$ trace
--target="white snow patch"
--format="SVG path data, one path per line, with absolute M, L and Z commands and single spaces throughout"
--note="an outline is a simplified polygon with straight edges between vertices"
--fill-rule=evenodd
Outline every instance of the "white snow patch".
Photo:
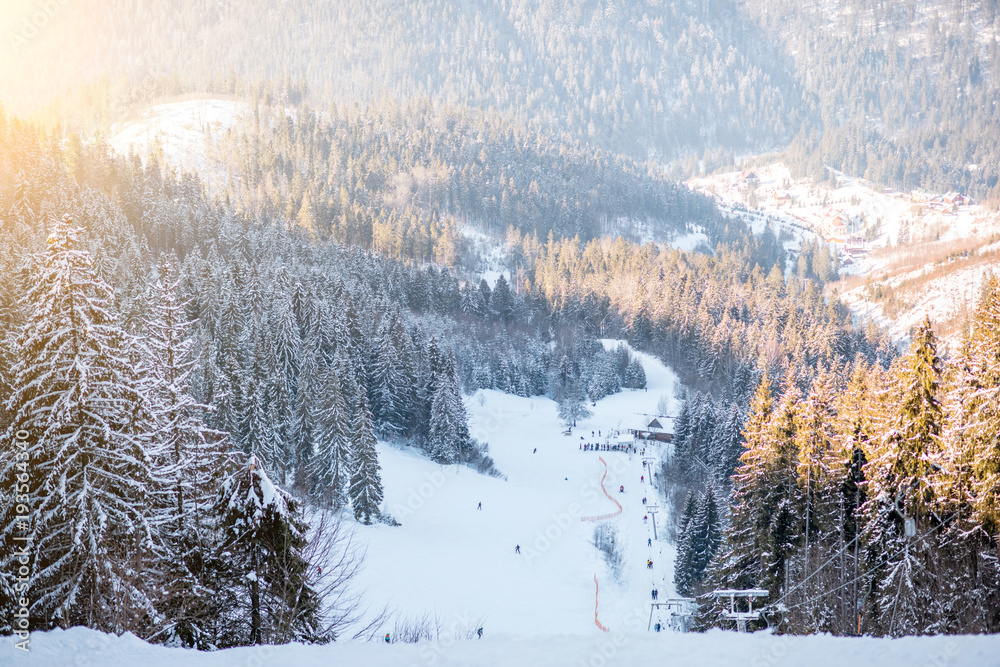
M 595 630 L 589 637 L 562 635 L 523 637 L 487 631 L 481 640 L 456 640 L 448 633 L 433 643 L 385 645 L 381 642 L 340 641 L 323 646 L 291 645 L 246 647 L 206 652 L 150 645 L 129 634 L 118 637 L 83 628 L 31 633 L 30 655 L 15 649 L 9 636 L 0 641 L 0 664 L 39 667 L 138 665 L 145 667 L 246 667 L 251 664 L 278 667 L 327 667 L 334 665 L 385 667 L 420 665 L 439 667 L 521 667 L 543 665 L 555 667 L 599 665 L 641 667 L 667 664 L 712 667 L 748 665 L 831 667 L 922 667 L 926 665 L 947 665 L 951 667 L 996 667 L 1000 650 L 1000 635 L 912 637 L 893 639 L 832 637 L 828 635 L 794 636 L 758 632 L 744 635 L 716 630 L 702 634 L 646 633 L 644 618 L 639 628 L 615 629 L 606 634 Z
M 226 172 L 214 156 L 213 144 L 228 130 L 235 126 L 239 114 L 245 112 L 245 105 L 223 99 L 192 99 L 153 106 L 143 111 L 140 119 L 120 123 L 112 128 L 111 147 L 121 155 L 138 154 L 144 161 L 153 149 L 161 148 L 168 165 L 183 171 L 195 171 L 212 190 L 224 185 Z

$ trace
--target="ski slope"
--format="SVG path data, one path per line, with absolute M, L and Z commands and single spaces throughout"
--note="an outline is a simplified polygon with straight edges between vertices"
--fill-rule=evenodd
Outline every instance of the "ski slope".
M 671 596 L 673 549 L 660 539 L 647 547 L 653 525 L 643 522 L 643 496 L 653 503 L 657 497 L 643 470 L 640 455 L 579 450 L 582 443 L 604 441 L 610 431 L 645 425 L 649 418 L 636 413 L 654 413 L 661 394 L 675 399 L 676 375 L 652 357 L 637 352 L 646 369 L 647 391 L 626 390 L 597 402 L 591 418 L 578 423 L 571 436 L 564 436 L 554 401 L 541 397 L 523 398 L 485 389 L 465 398 L 473 436 L 490 444 L 490 452 L 506 480 L 484 477 L 462 466 L 440 466 L 411 450 L 379 446 L 387 510 L 403 525 L 362 527 L 359 534 L 369 544 L 366 565 L 359 582 L 371 604 L 386 603 L 405 616 L 433 615 L 446 627 L 483 626 L 486 631 L 522 636 L 595 633 L 595 574 L 600 588 L 599 621 L 610 630 L 648 624 L 651 588 L 658 587 L 660 599 Z M 601 489 L 601 457 L 607 462 L 606 488 L 622 506 L 621 515 L 608 521 L 619 530 L 625 546 L 625 569 L 617 582 L 592 542 L 596 522 L 581 519 L 617 510 Z M 653 559 L 654 570 L 646 569 L 646 558 Z

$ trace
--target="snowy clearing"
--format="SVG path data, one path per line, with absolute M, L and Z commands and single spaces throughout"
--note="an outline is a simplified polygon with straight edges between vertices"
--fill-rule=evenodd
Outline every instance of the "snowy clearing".
M 145 161 L 150 152 L 161 149 L 168 165 L 184 172 L 196 172 L 211 190 L 218 190 L 226 177 L 226 172 L 213 156 L 212 144 L 235 125 L 242 106 L 233 101 L 222 99 L 193 99 L 157 105 L 144 110 L 140 119 L 124 122 L 112 128 L 111 147 L 123 156 L 134 153 Z
M 287 645 L 238 648 L 209 653 L 152 646 L 131 635 L 116 637 L 83 628 L 34 634 L 30 654 L 15 650 L 7 637 L 0 645 L 0 664 L 42 667 L 98 666 L 102 665 L 156 667 L 245 667 L 263 665 L 278 667 L 327 667 L 334 665 L 377 667 L 526 667 L 530 666 L 635 667 L 658 665 L 785 667 L 991 667 L 1000 666 L 1000 639 L 994 636 L 944 636 L 895 639 L 777 636 L 762 632 L 744 635 L 716 630 L 702 634 L 626 632 L 598 633 L 588 637 L 558 635 L 529 638 L 487 634 L 480 640 L 455 641 L 445 634 L 438 642 L 419 644 L 394 644 L 343 642 L 322 646 Z
M 403 525 L 362 527 L 359 534 L 368 541 L 368 558 L 359 582 L 371 604 L 387 603 L 407 617 L 433 613 L 445 627 L 483 625 L 487 631 L 514 635 L 589 634 L 594 633 L 595 574 L 600 586 L 600 622 L 610 628 L 620 627 L 637 612 L 648 622 L 651 590 L 656 585 L 662 599 L 672 595 L 673 547 L 661 540 L 647 547 L 653 526 L 643 523 L 643 496 L 653 503 L 656 499 L 638 454 L 579 450 L 581 443 L 605 441 L 610 431 L 645 425 L 643 413 L 654 413 L 661 394 L 673 398 L 677 380 L 673 373 L 650 355 L 638 353 L 647 373 L 648 391 L 627 390 L 598 401 L 591 418 L 581 422 L 570 437 L 563 435 L 554 402 L 544 397 L 523 398 L 485 389 L 465 398 L 472 436 L 490 444 L 490 452 L 507 481 L 484 477 L 463 466 L 441 466 L 412 451 L 379 445 L 387 510 Z M 580 519 L 616 509 L 601 490 L 602 456 L 608 464 L 605 487 L 623 505 L 623 515 L 612 521 L 627 548 L 622 580 L 616 583 L 592 541 L 595 523 Z M 655 569 L 646 569 L 646 558 L 653 558 Z

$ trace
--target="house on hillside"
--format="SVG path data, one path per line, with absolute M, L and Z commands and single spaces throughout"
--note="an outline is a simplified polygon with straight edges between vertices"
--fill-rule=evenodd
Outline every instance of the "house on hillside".
M 845 214 L 838 213 L 827 221 L 827 228 L 831 235 L 836 236 L 845 236 L 848 232 L 849 220 Z
M 946 204 L 951 205 L 961 206 L 967 203 L 966 199 L 961 193 L 951 192 L 944 195 L 943 199 Z
M 753 171 L 745 170 L 741 174 L 739 181 L 739 188 L 741 192 L 747 192 L 756 189 L 760 184 L 760 179 Z
M 774 201 L 779 205 L 787 203 L 791 203 L 792 200 L 790 194 L 786 191 L 776 191 L 774 194 Z

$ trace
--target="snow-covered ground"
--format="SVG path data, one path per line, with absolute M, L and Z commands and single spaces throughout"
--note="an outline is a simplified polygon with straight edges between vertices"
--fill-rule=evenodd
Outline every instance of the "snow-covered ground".
M 212 144 L 236 124 L 242 106 L 231 100 L 219 99 L 193 99 L 156 105 L 143 111 L 140 118 L 126 121 L 112 128 L 111 147 L 121 155 L 136 154 L 145 160 L 152 150 L 161 150 L 168 165 L 184 172 L 197 172 L 210 189 L 215 189 L 224 183 L 225 171 L 213 156 Z
M 490 444 L 490 452 L 506 480 L 484 477 L 464 467 L 436 465 L 415 452 L 380 445 L 387 510 L 403 525 L 362 528 L 361 535 L 369 543 L 366 567 L 358 582 L 374 605 L 385 602 L 408 617 L 431 613 L 445 625 L 482 626 L 489 632 L 511 635 L 591 634 L 597 630 L 594 620 L 596 574 L 600 591 L 599 621 L 608 628 L 622 628 L 638 613 L 645 628 L 649 618 L 651 589 L 657 587 L 661 598 L 672 596 L 673 547 L 661 540 L 647 547 L 653 525 L 644 522 L 643 496 L 652 504 L 656 499 L 639 454 L 580 451 L 581 443 L 604 441 L 610 432 L 644 425 L 663 394 L 674 400 L 676 377 L 656 359 L 640 353 L 647 375 L 648 391 L 627 390 L 597 402 L 593 417 L 579 423 L 571 436 L 564 436 L 554 401 L 541 397 L 524 398 L 484 389 L 466 398 L 472 436 Z M 601 489 L 602 456 L 609 470 L 603 486 L 622 504 L 622 514 L 609 522 L 618 529 L 626 547 L 626 568 L 620 582 L 614 581 L 599 552 L 591 545 L 595 523 L 581 519 L 617 510 Z M 654 560 L 655 569 L 646 569 L 646 558 Z
M 674 411 L 675 375 L 652 357 L 639 353 L 647 375 L 648 391 L 625 391 L 597 402 L 593 417 L 579 424 L 570 436 L 563 435 L 554 403 L 544 398 L 522 398 L 484 390 L 466 398 L 473 435 L 490 443 L 492 454 L 507 480 L 483 477 L 462 466 L 440 466 L 410 451 L 380 445 L 387 508 L 403 525 L 360 527 L 357 535 L 369 550 L 365 567 L 357 582 L 374 608 L 386 603 L 405 616 L 435 615 L 442 631 L 436 641 L 417 644 L 391 644 L 344 641 L 324 646 L 285 645 L 241 648 L 208 653 L 152 646 L 131 635 L 116 637 L 81 628 L 32 634 L 29 654 L 15 649 L 12 637 L 0 638 L 0 665 L 71 666 L 213 667 L 362 665 L 366 667 L 435 666 L 475 667 L 700 665 L 722 667 L 738 664 L 758 666 L 1000 667 L 1000 637 L 930 637 L 893 639 L 776 636 L 766 632 L 744 635 L 720 631 L 686 634 L 648 632 L 651 588 L 658 588 L 661 600 L 672 595 L 672 547 L 661 539 L 652 541 L 652 524 L 643 522 L 642 496 L 655 500 L 639 455 L 580 451 L 579 444 L 601 440 L 595 435 L 645 424 L 663 394 Z M 595 522 L 582 519 L 603 514 L 618 514 L 606 522 L 618 530 L 625 546 L 625 566 L 618 582 L 591 543 Z M 467 630 L 484 627 L 483 639 L 465 639 Z M 598 457 L 608 462 L 604 487 L 617 503 L 606 496 L 600 482 L 604 469 Z M 607 631 L 595 624 L 595 577 L 600 589 L 596 618 Z
M 480 640 L 454 641 L 446 636 L 434 643 L 385 645 L 380 643 L 340 642 L 324 646 L 287 645 L 240 648 L 208 653 L 151 646 L 130 635 L 115 637 L 80 628 L 35 634 L 30 655 L 14 650 L 7 637 L 0 641 L 0 665 L 40 667 L 177 667 L 329 667 L 333 665 L 353 667 L 632 667 L 672 665 L 687 667 L 731 667 L 738 664 L 760 667 L 1000 667 L 1000 640 L 995 636 L 957 636 L 913 637 L 897 639 L 774 636 L 763 632 L 744 635 L 720 631 L 685 634 L 611 631 L 588 636 L 560 635 L 525 637 L 489 633 Z

